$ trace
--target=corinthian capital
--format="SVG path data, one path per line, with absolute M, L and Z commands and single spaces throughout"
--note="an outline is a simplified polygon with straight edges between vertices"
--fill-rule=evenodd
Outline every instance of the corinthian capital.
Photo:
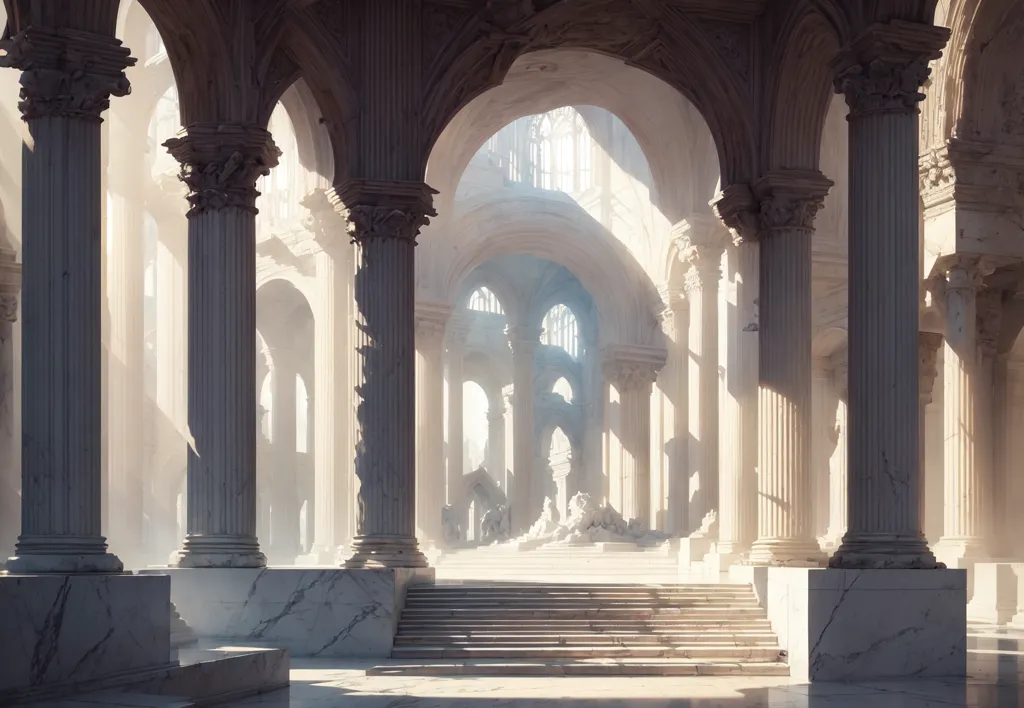
M 635 347 L 619 345 L 610 347 L 604 351 L 603 362 L 603 370 L 606 380 L 615 386 L 620 393 L 647 390 L 656 381 L 658 372 L 665 363 L 668 354 L 663 350 L 644 347 Z
M 750 188 L 744 184 L 736 184 L 725 187 L 711 202 L 712 210 L 730 232 L 734 245 L 740 244 L 756 240 L 759 232 L 759 218 L 758 205 Z
M 348 244 L 348 224 L 345 217 L 345 209 L 334 190 L 316 189 L 301 200 L 301 205 L 309 212 L 303 222 L 312 233 L 317 243 L 324 251 L 331 252 L 339 246 Z
M 339 198 L 346 207 L 349 224 L 349 234 L 353 242 L 358 243 L 381 239 L 402 241 L 414 245 L 421 228 L 429 223 L 429 218 L 437 214 L 432 207 L 432 196 L 437 192 L 422 182 L 394 181 L 352 180 L 335 188 Z
M 942 297 L 949 293 L 959 291 L 968 291 L 975 292 L 982 287 L 985 277 L 995 271 L 995 264 L 992 258 L 975 254 L 955 254 L 943 257 L 936 263 L 936 268 L 945 275 L 945 282 L 938 283 L 935 292 Z
M 939 57 L 951 32 L 946 28 L 900 21 L 870 25 L 865 31 L 839 53 L 832 63 L 836 93 L 844 94 L 852 116 L 884 112 L 908 113 L 917 111 L 918 105 L 925 95 L 920 90 L 930 73 L 928 62 Z
M 824 200 L 833 183 L 817 171 L 786 170 L 769 173 L 758 180 L 754 186 L 754 193 L 759 200 L 759 220 L 762 237 L 777 232 L 789 232 L 799 230 L 813 230 L 815 217 L 824 204 Z
M 256 183 L 259 177 L 267 175 L 276 164 L 281 154 L 268 131 L 254 125 L 237 124 L 195 123 L 176 137 L 166 141 L 164 145 L 181 166 L 179 177 L 188 189 L 187 199 L 190 205 L 187 215 L 193 217 L 207 211 L 229 208 L 241 208 L 255 213 L 257 196 Z
M 130 91 L 130 84 L 123 71 L 137 62 L 115 37 L 62 28 L 40 27 L 27 28 L 11 39 L 3 41 L 0 46 L 5 52 L 0 58 L 0 66 L 22 69 L 19 109 L 25 121 L 52 116 L 100 122 L 103 111 L 108 109 L 110 96 L 126 96 Z

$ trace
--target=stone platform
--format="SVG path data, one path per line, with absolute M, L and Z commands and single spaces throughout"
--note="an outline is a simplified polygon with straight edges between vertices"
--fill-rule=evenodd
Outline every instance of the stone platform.
M 270 646 L 286 649 L 292 657 L 329 657 L 384 658 L 390 655 L 407 586 L 433 583 L 434 569 L 369 569 L 311 568 L 224 569 L 218 568 L 188 569 L 168 568 L 142 571 L 149 575 L 159 574 L 171 577 L 171 596 L 181 616 L 200 638 L 239 642 L 249 646 Z
M 767 567 L 764 595 L 768 617 L 782 647 L 787 649 L 792 678 L 803 681 L 841 681 L 910 678 L 965 678 L 967 654 L 966 597 L 967 578 L 964 570 L 855 570 Z
M 143 577 L 126 574 L 40 575 L 0 575 L 0 705 L 6 705 L 43 688 L 55 690 L 103 677 L 115 677 L 145 670 L 164 669 L 172 666 L 170 643 L 170 584 L 167 578 L 157 576 Z

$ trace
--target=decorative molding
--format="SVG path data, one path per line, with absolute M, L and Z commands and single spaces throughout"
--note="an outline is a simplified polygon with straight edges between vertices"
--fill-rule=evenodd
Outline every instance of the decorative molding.
M 955 183 L 955 171 L 950 161 L 947 149 L 943 148 L 930 150 L 921 155 L 919 161 L 920 191 L 925 199 L 926 205 L 931 201 L 930 197 L 938 192 L 950 191 Z
M 845 96 L 852 117 L 882 112 L 910 113 L 918 111 L 918 106 L 925 96 L 920 90 L 930 74 L 929 61 L 939 58 L 950 34 L 947 28 L 896 20 L 886 23 L 871 24 L 832 61 L 835 91 Z
M 432 196 L 437 192 L 422 182 L 353 180 L 335 188 L 340 203 L 347 207 L 345 213 L 349 222 L 348 231 L 353 242 L 357 244 L 376 239 L 396 240 L 415 245 L 420 229 L 429 223 L 429 218 L 436 215 L 432 205 Z
M 976 300 L 977 341 L 981 352 L 986 356 L 994 356 L 997 352 L 999 336 L 1001 329 L 1003 309 L 1003 291 L 999 289 L 987 288 L 978 293 Z
M 0 55 L 0 66 L 22 69 L 19 109 L 25 121 L 46 117 L 60 117 L 99 122 L 103 112 L 109 108 L 111 96 L 127 96 L 132 88 L 123 70 L 137 63 L 119 39 L 71 29 L 30 26 L 11 39 L 0 42 L 0 48 L 7 53 Z
M 238 208 L 257 213 L 256 200 L 259 195 L 255 183 L 276 165 L 281 153 L 268 131 L 253 125 L 238 124 L 196 123 L 191 125 L 179 136 L 166 141 L 164 145 L 181 166 L 179 177 L 188 189 L 187 199 L 190 206 L 186 216 L 194 217 L 211 210 Z
M 343 208 L 334 190 L 316 189 L 303 198 L 300 203 L 308 212 L 303 221 L 303 226 L 313 234 L 314 239 L 323 251 L 330 253 L 340 246 L 349 244 L 348 227 Z
M 919 396 L 924 404 L 931 403 L 934 383 L 938 375 L 937 360 L 938 351 L 942 344 L 944 338 L 941 334 L 930 332 L 918 332 L 919 369 Z
M 603 370 L 606 380 L 613 384 L 620 393 L 648 390 L 657 379 L 658 366 L 654 363 L 649 361 L 638 361 L 618 359 L 614 359 L 603 362 Z
M 953 254 L 939 258 L 936 263 L 935 268 L 945 275 L 945 278 L 929 279 L 932 284 L 930 290 L 934 296 L 944 300 L 946 293 L 954 291 L 963 291 L 968 290 L 975 292 L 982 287 L 985 276 L 989 275 L 995 271 L 996 265 L 992 258 L 975 254 Z
M 833 183 L 817 171 L 788 170 L 769 173 L 762 177 L 754 184 L 753 192 L 759 201 L 759 223 L 761 236 L 780 232 L 784 233 L 798 230 L 813 231 L 816 214 L 824 207 L 824 200 Z

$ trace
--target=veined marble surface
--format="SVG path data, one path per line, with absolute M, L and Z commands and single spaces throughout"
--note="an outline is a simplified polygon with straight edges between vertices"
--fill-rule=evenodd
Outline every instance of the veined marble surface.
M 767 612 L 782 647 L 787 650 L 793 678 L 820 681 L 880 680 L 890 678 L 963 677 L 966 670 L 966 573 L 962 570 L 854 570 L 790 568 L 768 569 Z
M 4 695 L 47 684 L 82 681 L 107 675 L 166 665 L 170 662 L 169 580 L 158 576 L 141 577 L 128 574 L 55 575 L 0 575 L 0 705 L 4 705 Z
M 248 569 L 206 568 L 202 569 L 172 568 L 144 572 L 170 574 L 172 598 L 181 616 L 200 637 L 227 639 L 286 649 L 292 657 L 388 657 L 390 653 L 406 588 L 409 584 L 433 581 L 433 569 L 326 569 L 282 568 Z

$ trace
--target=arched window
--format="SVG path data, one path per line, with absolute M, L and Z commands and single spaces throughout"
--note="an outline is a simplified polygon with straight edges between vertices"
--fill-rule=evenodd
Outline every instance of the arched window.
M 259 178 L 257 188 L 261 195 L 258 202 L 257 231 L 265 236 L 271 231 L 281 231 L 296 227 L 299 216 L 299 204 L 304 194 L 303 173 L 298 158 L 298 148 L 294 130 L 290 117 L 282 104 L 278 104 L 272 113 L 268 128 L 281 152 L 278 163 L 267 176 Z
M 579 358 L 579 332 L 577 320 L 571 309 L 562 303 L 551 308 L 544 317 L 542 325 L 543 329 L 541 341 L 545 344 L 561 348 L 574 358 Z
M 494 314 L 501 315 L 505 314 L 500 302 L 497 297 L 492 291 L 485 287 L 478 287 L 470 296 L 467 305 L 469 310 Z
M 553 393 L 561 396 L 566 402 L 571 403 L 573 400 L 573 394 L 571 386 L 565 377 L 560 377 L 555 383 L 553 387 Z
M 571 442 L 561 427 L 556 427 L 552 434 L 549 452 L 549 459 L 553 462 L 559 458 L 563 458 L 567 456 L 571 453 Z

